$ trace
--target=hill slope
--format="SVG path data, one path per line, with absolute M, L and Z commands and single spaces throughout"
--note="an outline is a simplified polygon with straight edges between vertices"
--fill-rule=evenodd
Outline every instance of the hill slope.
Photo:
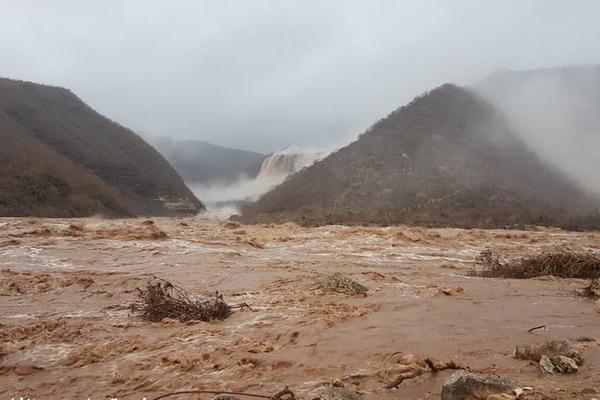
M 0 216 L 83 216 L 98 213 L 113 216 L 142 215 L 172 215 L 194 213 L 204 209 L 175 171 L 158 152 L 131 131 L 101 116 L 66 89 L 1 78 L 0 83 L 0 160 Z
M 241 219 L 249 222 L 294 220 L 306 224 L 339 223 L 405 223 L 460 226 L 501 226 L 523 224 L 566 224 L 572 215 L 587 211 L 598 205 L 589 196 L 526 148 L 525 143 L 507 129 L 504 119 L 486 102 L 472 92 L 452 85 L 443 85 L 397 110 L 373 126 L 355 142 L 296 174 L 252 204 L 243 207 Z
M 194 184 L 199 183 L 206 184 L 214 182 L 229 183 L 237 180 L 242 175 L 254 178 L 258 173 L 260 166 L 266 155 L 249 151 L 218 146 L 206 142 L 195 140 L 176 141 L 169 138 L 160 137 L 155 139 L 150 139 L 152 144 L 157 148 L 182 176 L 187 183 Z

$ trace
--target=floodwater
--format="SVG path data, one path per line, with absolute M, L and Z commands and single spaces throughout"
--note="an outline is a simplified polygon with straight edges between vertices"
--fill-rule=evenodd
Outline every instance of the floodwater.
M 554 399 L 590 399 L 600 397 L 600 343 L 574 341 L 579 337 L 600 337 L 600 303 L 574 295 L 586 281 L 548 277 L 529 280 L 487 279 L 466 276 L 480 251 L 489 248 L 516 257 L 559 246 L 580 250 L 600 251 L 600 233 L 579 233 L 540 228 L 528 231 L 439 229 L 408 227 L 379 228 L 332 226 L 304 228 L 293 225 L 244 225 L 203 217 L 183 219 L 125 220 L 0 218 L 0 398 L 33 397 L 37 399 L 104 399 L 113 396 L 126 399 L 152 398 L 170 392 L 196 389 L 241 391 L 271 395 L 287 386 L 304 399 L 314 399 L 324 387 L 335 381 L 362 394 L 367 399 L 439 399 L 441 387 L 452 371 L 424 374 L 391 390 L 383 388 L 398 375 L 398 358 L 409 355 L 456 361 L 470 370 L 509 378 L 517 387 L 529 386 Z M 136 300 L 136 287 L 142 287 L 154 276 L 166 279 L 194 294 L 221 292 L 228 304 L 248 303 L 253 310 L 241 308 L 224 321 L 183 323 L 169 320 L 158 323 L 146 322 L 129 313 L 129 305 Z M 513 358 L 515 347 L 553 338 L 571 339 L 586 359 L 578 373 L 569 375 L 542 375 L 534 364 Z M 368 297 L 351 297 L 341 294 L 316 295 L 312 285 L 319 274 L 339 272 L 369 287 Z M 178 399 L 210 398 L 182 394 Z M 529 328 L 541 325 L 547 328 L 528 333 Z

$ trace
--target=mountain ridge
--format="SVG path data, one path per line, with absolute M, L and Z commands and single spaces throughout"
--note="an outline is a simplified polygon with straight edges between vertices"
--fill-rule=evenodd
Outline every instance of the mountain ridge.
M 303 224 L 358 223 L 390 224 L 401 223 L 443 226 L 474 227 L 512 226 L 530 224 L 565 225 L 572 215 L 592 209 L 598 205 L 592 197 L 530 151 L 522 140 L 508 130 L 504 115 L 474 92 L 451 84 L 445 84 L 416 98 L 408 104 L 397 109 L 373 125 L 354 142 L 291 177 L 254 203 L 243 205 L 240 220 L 247 222 L 295 221 Z
M 0 201 L 0 216 L 84 216 L 100 213 L 110 216 L 165 215 L 189 214 L 204 210 L 204 206 L 190 191 L 176 172 L 156 150 L 133 132 L 96 112 L 68 89 L 0 77 L 0 134 L 4 145 L 0 154 L 4 168 L 0 178 L 4 189 Z
M 226 147 L 199 140 L 175 140 L 164 137 L 147 138 L 174 167 L 187 183 L 194 184 L 208 184 L 216 182 L 227 183 L 235 182 L 242 176 L 253 178 L 257 175 L 263 161 L 268 155 L 246 150 Z

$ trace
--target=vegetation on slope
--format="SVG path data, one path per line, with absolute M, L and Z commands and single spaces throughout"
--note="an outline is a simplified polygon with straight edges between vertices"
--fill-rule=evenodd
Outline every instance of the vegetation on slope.
M 26 82 L 0 79 L 0 162 L 2 166 L 0 173 L 0 216 L 83 216 L 98 213 L 114 216 L 141 215 L 172 215 L 198 212 L 204 208 L 185 185 L 181 178 L 161 155 L 131 131 L 107 119 L 94 111 L 68 90 Z
M 421 96 L 374 125 L 355 142 L 296 174 L 252 204 L 243 206 L 241 219 L 248 222 L 286 221 L 293 220 L 303 224 L 354 223 L 392 224 L 399 223 L 469 227 L 513 226 L 530 224 L 570 226 L 577 227 L 581 224 L 600 224 L 597 212 L 594 219 L 578 217 L 598 206 L 595 200 L 551 166 L 543 162 L 516 136 L 509 130 L 503 117 L 494 108 L 471 91 L 447 84 Z

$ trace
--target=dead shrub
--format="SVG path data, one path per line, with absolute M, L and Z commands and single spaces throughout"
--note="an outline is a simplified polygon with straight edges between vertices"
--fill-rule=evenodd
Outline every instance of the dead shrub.
M 514 260 L 504 261 L 502 256 L 491 250 L 483 250 L 476 259 L 476 263 L 484 269 L 470 272 L 472 276 L 489 277 L 497 277 L 519 279 L 525 279 L 551 275 L 563 278 L 600 279 L 600 255 L 590 251 L 583 251 L 579 252 L 560 248 L 554 251 L 544 252 Z
M 352 296 L 361 295 L 366 296 L 368 289 L 367 287 L 345 276 L 338 272 L 330 275 L 320 275 L 315 281 L 314 288 L 316 292 L 321 294 L 334 293 L 339 293 Z
M 138 301 L 129 306 L 132 313 L 140 314 L 143 319 L 148 321 L 157 322 L 161 321 L 166 318 L 176 319 L 183 322 L 195 320 L 208 322 L 214 320 L 222 320 L 227 318 L 232 312 L 232 307 L 225 302 L 221 294 L 217 292 L 212 296 L 198 298 L 194 298 L 190 296 L 182 289 L 165 280 L 156 280 L 148 283 L 144 289 L 137 288 Z

